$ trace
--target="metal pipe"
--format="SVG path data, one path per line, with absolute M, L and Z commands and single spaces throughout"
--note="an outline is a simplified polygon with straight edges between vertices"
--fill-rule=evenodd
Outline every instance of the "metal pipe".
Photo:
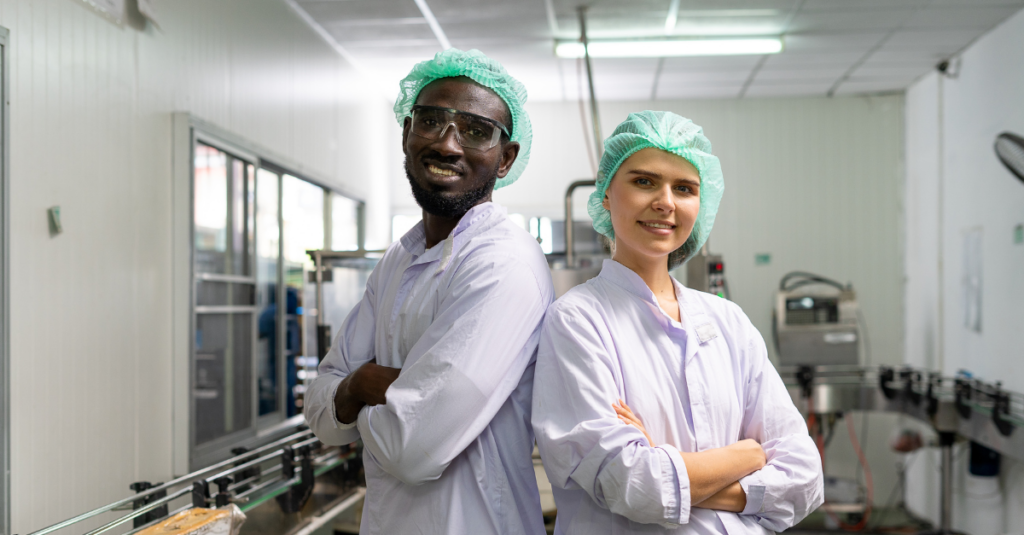
M 318 328 L 324 325 L 324 318 L 323 307 L 324 303 L 323 282 L 323 271 L 324 267 L 323 263 L 322 252 L 318 250 L 313 252 L 313 257 L 315 269 L 316 298 L 316 307 L 317 311 L 316 322 Z M 322 341 L 318 338 L 318 344 Z M 319 328 L 318 335 L 319 337 Z
M 586 6 L 579 6 L 578 10 L 581 34 L 580 39 L 584 47 L 584 57 L 586 68 L 589 91 L 592 120 L 592 125 L 594 133 L 594 141 L 596 148 L 596 155 L 599 160 L 603 154 L 602 136 L 601 132 L 598 108 L 593 79 L 592 67 L 589 52 L 589 43 L 586 28 Z
M 953 462 L 952 453 L 952 446 L 954 435 L 951 433 L 940 433 L 941 447 L 941 493 L 940 526 L 939 533 L 946 534 L 952 532 L 952 522 L 951 518 L 952 508 L 952 466 Z
M 97 535 L 115 527 L 123 523 L 143 515 L 154 509 L 190 493 L 192 488 L 186 487 L 174 493 L 170 494 L 166 497 L 147 504 L 142 507 L 123 517 L 114 520 L 106 524 L 87 533 L 86 535 Z
M 574 248 L 573 218 L 572 195 L 577 187 L 592 186 L 596 186 L 596 180 L 579 180 L 571 183 L 566 191 L 564 203 L 565 211 L 565 223 L 564 227 L 566 258 L 566 268 L 571 269 L 575 268 Z
M 247 457 L 267 450 L 276 448 L 291 441 L 300 439 L 311 434 L 312 430 L 305 430 L 281 439 L 243 454 L 180 477 L 131 496 L 50 526 L 29 534 L 30 535 L 45 535 L 103 513 L 108 512 L 145 497 L 195 479 L 202 475 L 222 468 L 236 462 L 239 457 Z

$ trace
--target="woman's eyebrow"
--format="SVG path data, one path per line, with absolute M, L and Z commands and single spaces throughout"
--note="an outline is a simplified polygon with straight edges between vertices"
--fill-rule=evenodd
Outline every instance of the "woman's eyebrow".
M 635 175 L 648 176 L 660 180 L 664 178 L 660 173 L 655 172 L 642 169 L 632 169 L 627 172 L 627 174 Z M 684 183 L 700 187 L 700 179 L 696 180 L 687 178 L 679 179 Z

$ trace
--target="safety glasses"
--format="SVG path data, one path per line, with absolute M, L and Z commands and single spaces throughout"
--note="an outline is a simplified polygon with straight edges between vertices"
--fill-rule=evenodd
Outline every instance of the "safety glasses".
M 498 144 L 502 134 L 509 135 L 507 128 L 499 122 L 477 115 L 453 109 L 433 106 L 416 105 L 412 107 L 411 128 L 412 133 L 427 139 L 434 140 L 441 139 L 446 133 L 449 126 L 454 125 L 456 129 L 456 139 L 463 148 L 486 151 Z

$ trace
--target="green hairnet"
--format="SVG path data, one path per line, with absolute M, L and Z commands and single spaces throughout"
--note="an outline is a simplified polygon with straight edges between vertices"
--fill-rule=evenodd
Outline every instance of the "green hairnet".
M 450 48 L 436 54 L 433 59 L 418 63 L 400 83 L 400 92 L 393 109 L 401 126 L 405 118 L 411 116 L 411 111 L 421 90 L 432 81 L 443 78 L 465 76 L 490 89 L 503 99 L 509 109 L 513 124 L 509 126 L 511 133 L 510 140 L 520 143 L 520 151 L 507 175 L 497 180 L 494 189 L 499 189 L 515 182 L 520 176 L 528 163 L 532 139 L 532 128 L 528 115 L 523 107 L 527 99 L 526 87 L 510 75 L 501 64 L 475 49 L 467 51 Z
M 690 120 L 670 112 L 658 111 L 643 111 L 630 114 L 604 142 L 604 152 L 600 162 L 596 182 L 597 189 L 589 198 L 588 211 L 592 218 L 595 230 L 613 240 L 614 236 L 610 212 L 602 205 L 609 183 L 622 163 L 633 154 L 645 148 L 657 148 L 684 158 L 698 170 L 700 177 L 700 204 L 698 216 L 691 234 L 679 251 L 686 260 L 703 246 L 712 228 L 724 188 L 724 181 L 719 159 L 713 155 L 710 141 L 703 134 L 702 128 Z

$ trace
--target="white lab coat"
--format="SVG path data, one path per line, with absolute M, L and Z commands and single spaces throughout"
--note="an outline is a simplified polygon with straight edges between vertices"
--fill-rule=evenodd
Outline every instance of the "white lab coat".
M 558 511 L 556 534 L 623 534 L 628 533 L 759 534 L 791 527 L 823 502 L 821 461 L 807 428 L 768 357 L 763 339 L 739 307 L 724 299 L 675 284 L 682 322 L 676 322 L 661 310 L 653 293 L 636 273 L 615 261 L 606 260 L 599 276 L 567 293 L 549 308 L 544 322 L 535 375 L 533 423 L 543 462 L 553 488 Z M 746 438 L 756 439 L 766 451 L 767 466 L 739 481 L 747 496 L 747 509 L 738 514 L 691 507 L 688 476 L 679 451 L 692 452 L 722 447 Z M 639 430 L 618 420 L 611 404 L 621 397 L 641 420 L 657 446 L 652 448 Z
M 542 317 L 554 297 L 548 266 L 535 239 L 508 220 L 504 208 L 486 202 L 471 209 L 445 241 L 426 251 L 422 222 L 391 246 L 370 276 L 364 298 L 346 319 L 306 396 L 305 418 L 318 437 L 327 444 L 346 444 L 362 437 L 367 485 L 361 534 L 543 534 L 544 530 L 532 461 L 533 437 L 530 423 L 533 371 Z M 339 382 L 371 359 L 384 366 L 402 368 L 399 377 L 386 392 L 387 404 L 362 408 L 355 426 L 344 426 L 336 420 L 333 401 Z

